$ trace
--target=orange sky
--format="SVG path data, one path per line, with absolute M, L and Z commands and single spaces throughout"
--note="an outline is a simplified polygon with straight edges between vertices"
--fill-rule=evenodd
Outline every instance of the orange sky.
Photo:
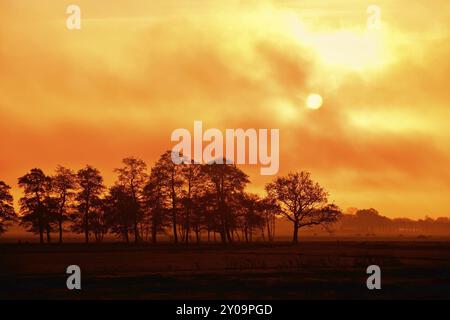
M 1 0 L 0 5 L 0 178 L 12 186 L 18 198 L 17 178 L 33 167 L 40 167 L 50 174 L 58 163 L 76 169 L 88 163 L 100 168 L 108 184 L 115 180 L 113 168 L 119 166 L 122 158 L 131 155 L 141 157 L 151 165 L 163 151 L 171 147 L 170 134 L 176 128 L 192 128 L 194 120 L 202 120 L 205 128 L 280 128 L 280 175 L 295 170 L 310 170 L 314 178 L 330 191 L 332 200 L 342 207 L 375 208 L 388 217 L 408 216 L 412 218 L 450 216 L 450 128 L 447 123 L 450 116 L 450 3 L 446 0 L 423 1 L 387 0 L 376 2 L 382 10 L 382 30 L 368 32 L 366 25 L 368 1 L 319 0 L 297 1 L 138 0 L 122 1 Z M 72 3 L 80 4 L 82 12 L 82 29 L 77 31 L 66 30 L 66 7 Z M 249 190 L 258 192 L 274 177 L 259 176 L 259 168 L 246 169 L 254 182 Z M 325 103 L 318 111 L 305 108 L 305 98 L 312 92 L 321 94 Z

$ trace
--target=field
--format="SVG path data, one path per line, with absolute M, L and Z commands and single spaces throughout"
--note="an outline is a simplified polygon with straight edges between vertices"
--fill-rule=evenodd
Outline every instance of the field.
M 203 244 L 190 246 L 166 244 L 153 245 L 95 244 L 90 245 L 72 244 L 41 246 L 34 244 L 0 244 L 0 299 L 406 299 L 450 299 L 450 241 L 411 240 L 395 241 L 391 240 L 377 241 L 348 240 L 308 241 L 304 240 L 297 245 L 286 243 L 265 244 L 261 243 L 226 246 L 218 244 Z M 66 267 L 73 264 L 79 265 L 82 272 L 82 290 L 66 290 Z M 373 264 L 380 265 L 382 290 L 368 290 L 366 286 L 366 267 Z

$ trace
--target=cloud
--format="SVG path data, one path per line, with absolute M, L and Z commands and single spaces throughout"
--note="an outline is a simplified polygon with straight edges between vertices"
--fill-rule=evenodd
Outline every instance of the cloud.
M 432 26 L 426 25 L 419 38 L 410 16 L 433 15 L 423 13 L 422 6 L 401 1 L 411 12 L 389 2 L 380 2 L 386 27 L 377 49 L 391 58 L 381 63 L 371 63 L 372 68 L 351 68 L 351 59 L 337 59 L 335 67 L 322 62 L 320 52 L 327 48 L 326 57 L 332 59 L 335 54 L 365 53 L 364 8 L 359 2 L 349 5 L 341 1 L 306 2 L 296 5 L 270 1 L 250 3 L 212 1 L 200 8 L 191 2 L 160 2 L 137 1 L 133 6 L 120 3 L 81 1 L 84 20 L 81 31 L 71 32 L 65 29 L 65 9 L 53 1 L 31 3 L 18 0 L 0 2 L 0 125 L 2 132 L 0 147 L 8 156 L 0 158 L 0 177 L 13 185 L 18 176 L 36 165 L 50 171 L 60 162 L 78 168 L 89 162 L 101 168 L 109 182 L 114 180 L 112 169 L 118 165 L 121 158 L 131 154 L 144 158 L 149 164 L 170 146 L 170 132 L 179 127 L 191 128 L 194 120 L 202 120 L 206 127 L 229 128 L 280 128 L 281 146 L 280 172 L 308 169 L 346 206 L 364 201 L 395 214 L 406 206 L 383 199 L 396 187 L 403 201 L 415 199 L 410 214 L 419 215 L 427 206 L 427 190 L 418 195 L 420 187 L 450 191 L 449 154 L 448 104 L 450 97 L 446 87 L 450 71 L 449 55 L 450 51 L 447 12 L 439 11 Z M 316 111 L 306 110 L 303 99 L 311 92 L 319 92 L 324 98 L 324 106 Z M 258 176 L 255 169 L 247 167 L 255 184 L 252 188 L 261 191 L 268 178 Z M 450 204 L 439 198 L 433 210 L 450 211 Z M 336 48 L 324 46 L 316 40 L 319 34 L 323 39 L 333 39 Z M 339 48 L 341 39 L 353 48 Z M 372 54 L 369 59 L 384 59 L 384 55 Z

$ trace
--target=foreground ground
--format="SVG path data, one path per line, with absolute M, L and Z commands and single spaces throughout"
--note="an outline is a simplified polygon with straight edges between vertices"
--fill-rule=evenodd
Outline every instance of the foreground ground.
M 295 246 L 288 243 L 237 245 L 227 247 L 217 244 L 193 245 L 189 247 L 164 244 L 156 245 L 126 246 L 122 244 L 109 244 L 95 245 L 71 244 L 42 246 L 31 244 L 0 244 L 0 299 L 228 299 L 402 299 L 406 298 L 421 299 L 441 298 L 450 300 L 450 241 L 342 241 L 304 241 Z M 66 290 L 66 267 L 74 264 L 80 266 L 82 273 L 82 291 Z M 382 290 L 369 291 L 366 286 L 366 267 L 373 264 L 380 265 L 382 274 Z

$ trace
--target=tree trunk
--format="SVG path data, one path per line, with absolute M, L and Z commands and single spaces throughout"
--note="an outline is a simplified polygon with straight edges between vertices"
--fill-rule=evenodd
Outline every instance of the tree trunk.
M 173 227 L 174 243 L 178 243 L 177 226 L 177 221 L 176 205 L 176 201 L 175 184 L 175 180 L 174 176 L 175 174 L 172 170 L 171 182 L 172 204 L 172 221 Z
M 156 218 L 153 218 L 152 225 L 152 241 L 155 245 L 157 241 L 157 233 Z
M 189 242 L 190 226 L 190 220 L 189 222 L 190 214 L 190 204 L 189 207 L 187 211 L 186 222 L 185 229 L 186 234 L 185 235 L 185 240 L 187 246 Z
M 135 218 L 134 229 L 135 239 L 135 243 L 138 243 L 139 241 L 139 233 L 138 226 L 137 217 Z
M 44 227 L 42 219 L 41 213 L 39 210 L 38 215 L 38 222 L 39 230 L 40 240 L 40 244 L 43 244 L 44 242 Z
M 47 225 L 46 231 L 47 239 L 47 243 L 50 243 L 51 242 L 50 229 Z
M 43 233 L 43 229 L 41 228 L 39 228 L 40 242 L 40 244 L 43 244 L 44 242 Z
M 63 226 L 62 228 L 63 223 L 64 213 L 64 209 L 66 201 L 66 196 L 65 191 L 62 197 L 62 203 L 60 207 L 59 214 L 59 243 L 61 244 L 63 241 L 63 235 L 62 237 L 63 230 Z
M 232 239 L 230 231 L 228 227 L 226 229 L 226 234 L 228 242 L 231 243 L 233 242 L 233 239 Z
M 224 229 L 220 230 L 219 235 L 220 233 L 221 241 L 224 243 L 226 243 L 226 239 L 224 230 L 222 230 Z
M 44 229 L 42 220 L 41 216 L 38 216 L 39 231 L 40 239 L 40 244 L 43 244 L 44 242 L 44 236 L 43 238 Z
M 172 208 L 172 217 L 173 231 L 174 239 L 174 243 L 178 243 L 177 225 L 176 213 L 175 208 Z
M 88 194 L 85 198 L 85 212 L 84 216 L 85 222 L 84 220 L 85 242 L 86 244 L 89 243 L 89 209 L 90 205 L 89 196 Z
M 186 245 L 188 245 L 189 239 L 190 223 L 189 218 L 190 220 L 191 206 L 192 208 L 191 189 L 191 177 L 189 178 L 188 187 L 188 202 L 186 214 L 186 221 L 185 226 L 186 232 L 185 236 L 186 236 L 185 242 L 186 240 Z
M 59 243 L 61 244 L 63 242 L 63 238 L 62 233 L 63 233 L 62 226 L 62 217 L 60 217 L 59 222 Z
M 131 184 L 131 189 L 132 197 L 134 205 L 133 212 L 134 210 L 134 242 L 137 244 L 139 241 L 140 236 L 139 235 L 139 230 L 138 226 L 139 222 L 138 223 L 139 211 L 139 204 L 136 195 L 135 186 L 134 188 L 133 180 Z
M 276 231 L 275 226 L 276 220 L 274 219 L 276 219 L 274 216 L 271 222 L 271 226 L 272 226 L 271 228 L 270 241 L 275 241 L 275 229 Z
M 85 224 L 84 228 L 85 230 L 85 243 L 89 243 L 89 231 L 88 216 L 88 212 L 86 209 L 85 214 L 85 221 L 84 225 Z
M 294 243 L 298 243 L 298 223 L 296 220 L 294 223 L 294 228 L 293 241 Z

